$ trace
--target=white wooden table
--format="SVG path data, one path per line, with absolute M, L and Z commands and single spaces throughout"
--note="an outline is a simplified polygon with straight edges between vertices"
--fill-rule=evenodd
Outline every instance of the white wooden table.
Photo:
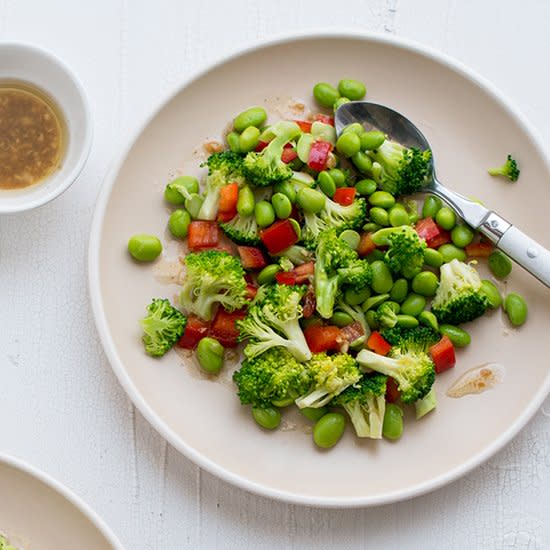
M 488 463 L 448 487 L 409 502 L 364 510 L 322 510 L 278 503 L 243 492 L 205 473 L 169 446 L 136 411 L 115 379 L 98 341 L 87 296 L 86 257 L 92 210 L 104 175 L 128 135 L 154 104 L 182 79 L 208 61 L 246 43 L 290 30 L 334 26 L 379 31 L 413 38 L 453 55 L 490 79 L 518 104 L 546 139 L 550 141 L 550 72 L 548 68 L 550 4 L 547 0 L 361 0 L 334 1 L 190 0 L 97 0 L 88 3 L 69 0 L 0 0 L 0 40 L 32 41 L 58 54 L 77 72 L 90 96 L 96 126 L 93 151 L 82 177 L 64 196 L 40 210 L 0 219 L 0 449 L 30 461 L 72 488 L 106 520 L 129 550 L 165 550 L 205 548 L 316 548 L 452 549 L 479 548 L 550 549 L 550 399 L 512 443 Z

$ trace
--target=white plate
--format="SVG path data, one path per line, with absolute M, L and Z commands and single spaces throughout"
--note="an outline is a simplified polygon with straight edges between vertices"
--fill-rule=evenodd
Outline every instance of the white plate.
M 348 33 L 325 33 L 281 38 L 246 50 L 214 65 L 187 82 L 154 112 L 130 143 L 104 185 L 95 214 L 90 245 L 89 268 L 91 298 L 101 340 L 117 376 L 137 407 L 170 443 L 202 467 L 245 489 L 287 501 L 324 506 L 366 506 L 409 498 L 450 482 L 490 457 L 517 433 L 539 406 L 550 388 L 550 341 L 545 334 L 550 312 L 550 292 L 517 267 L 504 286 L 524 294 L 530 305 L 530 319 L 520 330 L 511 330 L 500 312 L 492 313 L 471 326 L 473 344 L 458 354 L 458 367 L 438 377 L 436 385 L 440 397 L 438 410 L 419 422 L 407 418 L 404 435 L 398 442 L 358 441 L 351 432 L 329 453 L 315 449 L 305 423 L 298 413 L 285 415 L 285 429 L 270 433 L 260 430 L 250 418 L 248 409 L 240 406 L 230 379 L 230 368 L 215 383 L 198 374 L 195 364 L 171 352 L 159 361 L 144 355 L 138 322 L 152 296 L 174 297 L 178 288 L 162 284 L 153 276 L 154 267 L 132 263 L 125 249 L 129 236 L 142 231 L 160 235 L 166 244 L 165 261 L 177 246 L 165 231 L 169 210 L 161 197 L 165 183 L 176 173 L 200 174 L 201 142 L 218 137 L 233 115 L 253 104 L 265 105 L 272 112 L 293 97 L 311 104 L 311 88 L 316 81 L 336 82 L 341 78 L 356 78 L 367 82 L 368 99 L 389 105 L 413 119 L 432 143 L 440 179 L 463 194 L 477 196 L 548 247 L 550 243 L 544 222 L 550 209 L 549 167 L 541 146 L 523 117 L 489 84 L 459 64 L 438 53 L 396 38 Z M 503 363 L 507 375 L 498 387 L 481 395 L 450 399 L 444 392 L 463 371 L 488 361 Z M 515 154 L 523 173 L 516 185 L 486 175 L 487 167 L 502 163 L 509 152 Z

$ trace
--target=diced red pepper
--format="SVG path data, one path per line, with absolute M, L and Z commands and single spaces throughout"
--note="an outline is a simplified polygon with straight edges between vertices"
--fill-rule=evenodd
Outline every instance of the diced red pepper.
M 353 187 L 341 187 L 336 189 L 332 200 L 339 204 L 343 206 L 347 206 L 352 204 L 355 198 L 356 193 L 356 189 Z
M 308 121 L 300 120 L 295 120 L 296 123 L 304 133 L 310 133 L 311 131 L 312 122 Z
M 214 248 L 218 245 L 220 238 L 220 233 L 218 224 L 213 221 L 201 221 L 195 220 L 190 223 L 188 230 L 188 245 L 190 250 L 195 251 L 207 248 Z
M 236 210 L 238 198 L 238 193 L 239 191 L 237 183 L 231 183 L 224 186 L 220 189 L 220 198 L 218 208 L 218 212 L 227 213 L 231 212 Z
M 486 258 L 494 251 L 494 247 L 491 243 L 485 242 L 478 242 L 476 243 L 471 243 L 465 247 L 465 251 L 468 257 L 481 258 Z
M 255 152 L 261 152 L 269 143 L 270 142 L 260 141 L 259 142 L 255 149 Z
M 263 253 L 259 248 L 250 246 L 236 246 L 241 260 L 242 267 L 247 270 L 256 270 L 261 269 L 267 265 L 267 262 Z
M 298 155 L 294 147 L 290 146 L 292 147 L 286 147 L 284 148 L 281 156 L 281 160 L 286 164 L 290 163 L 291 162 L 298 157 Z
M 303 317 L 307 319 L 308 318 L 312 317 L 315 312 L 316 306 L 316 299 L 314 290 L 312 286 L 310 286 L 302 299 Z
M 326 141 L 315 141 L 311 146 L 308 159 L 308 166 L 315 171 L 319 172 L 325 169 L 329 154 L 332 149 L 332 144 Z
M 275 275 L 276 281 L 280 284 L 293 285 L 307 283 L 314 273 L 314 262 L 307 262 L 307 263 L 297 266 L 293 270 L 284 272 L 285 271 L 280 271 Z
M 385 397 L 387 402 L 392 403 L 397 402 L 400 398 L 400 394 L 397 382 L 392 378 L 388 376 L 386 386 L 386 392 Z
M 452 241 L 450 232 L 445 230 L 441 229 L 440 234 L 435 237 L 427 242 L 427 246 L 430 248 L 436 249 L 443 245 L 451 242 Z
M 453 367 L 456 363 L 455 350 L 451 341 L 445 334 L 439 342 L 430 348 L 430 353 L 435 366 L 435 372 L 438 374 Z
M 195 349 L 199 341 L 204 337 L 208 335 L 209 329 L 209 324 L 195 316 L 188 316 L 187 322 L 184 333 L 177 343 L 179 347 L 187 349 Z
M 291 213 L 289 217 L 294 219 L 297 221 L 299 221 L 301 215 L 299 210 L 295 204 L 293 204 L 292 207 Z
M 237 212 L 236 207 L 235 209 L 228 212 L 223 212 L 219 211 L 217 217 L 217 221 L 220 223 L 225 223 L 229 221 L 234 218 L 237 214 Z
M 362 257 L 366 256 L 372 252 L 376 249 L 376 245 L 372 239 L 372 233 L 363 233 L 360 240 L 359 245 L 357 249 L 357 253 Z
M 295 244 L 298 240 L 298 236 L 292 223 L 287 219 L 279 220 L 267 228 L 260 231 L 260 238 L 270 254 L 276 254 Z
M 300 284 L 307 281 L 309 277 L 314 274 L 315 267 L 315 263 L 312 261 L 296 266 L 294 269 L 298 280 L 298 284 Z
M 247 294 L 246 296 L 248 300 L 253 300 L 256 296 L 259 288 L 254 285 L 249 283 L 248 285 L 247 283 L 246 290 Z
M 217 312 L 211 326 L 210 333 L 211 336 L 219 341 L 223 346 L 232 348 L 238 345 L 239 330 L 235 323 L 238 320 L 244 319 L 246 315 L 246 310 L 239 310 L 232 312 L 228 312 L 224 309 L 220 307 Z
M 369 337 L 367 341 L 367 347 L 376 353 L 384 356 L 387 355 L 391 348 L 391 346 L 383 337 L 378 331 L 373 331 Z
M 334 118 L 330 116 L 321 113 L 317 113 L 319 114 L 314 115 L 313 120 L 317 121 L 334 126 Z
M 304 333 L 308 346 L 313 353 L 319 353 L 331 350 L 336 351 L 340 350 L 341 340 L 341 331 L 339 327 L 328 325 L 310 325 L 305 329 Z
M 417 234 L 426 241 L 427 246 L 431 248 L 436 248 L 451 241 L 451 237 L 449 232 L 443 229 L 435 223 L 435 222 L 431 217 L 427 217 L 418 221 L 415 227 Z

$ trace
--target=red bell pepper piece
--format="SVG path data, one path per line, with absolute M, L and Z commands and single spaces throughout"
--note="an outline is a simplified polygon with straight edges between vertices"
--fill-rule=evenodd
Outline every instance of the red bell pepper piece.
M 279 220 L 267 228 L 260 231 L 260 238 L 270 254 L 276 254 L 295 244 L 298 240 L 298 235 L 297 235 L 293 225 L 287 218 L 283 220 Z
M 212 221 L 201 221 L 195 220 L 190 223 L 188 231 L 188 245 L 190 250 L 195 251 L 207 248 L 214 248 L 219 244 L 220 236 L 219 228 L 216 222 Z
M 204 337 L 208 335 L 209 329 L 209 324 L 195 316 L 188 316 L 187 322 L 184 333 L 177 343 L 179 347 L 187 349 L 195 349 L 199 341 Z
M 332 200 L 339 204 L 343 206 L 347 206 L 352 204 L 355 198 L 356 193 L 356 189 L 353 187 L 340 187 L 342 188 L 337 188 L 333 196 Z
M 237 212 L 236 207 L 235 209 L 228 212 L 223 212 L 219 211 L 217 217 L 217 221 L 220 223 L 224 223 L 229 221 L 234 218 L 237 214 Z
M 340 350 L 341 340 L 341 331 L 339 327 L 328 325 L 310 325 L 305 329 L 304 333 L 308 346 L 312 353 L 319 353 L 331 350 L 336 351 Z
M 417 234 L 426 241 L 427 246 L 431 248 L 436 248 L 451 241 L 450 233 L 437 225 L 431 217 L 427 217 L 418 221 L 415 227 Z
M 315 312 L 316 306 L 316 299 L 314 290 L 312 286 L 310 286 L 302 299 L 303 315 L 305 319 L 312 317 Z
M 430 348 L 430 353 L 435 366 L 435 372 L 438 374 L 455 366 L 456 360 L 454 347 L 450 339 L 445 334 L 439 342 Z
M 387 355 L 391 348 L 391 346 L 383 337 L 378 331 L 373 331 L 369 337 L 367 341 L 367 347 L 376 353 L 384 356 Z
M 238 198 L 238 192 L 239 192 L 237 183 L 231 183 L 224 186 L 220 189 L 220 198 L 218 208 L 218 212 L 228 213 L 236 210 Z
M 330 116 L 321 113 L 317 113 L 319 114 L 314 115 L 313 120 L 317 121 L 334 126 L 334 118 Z
M 476 243 L 471 243 L 465 247 L 465 251 L 468 257 L 482 258 L 486 258 L 494 251 L 494 247 L 491 243 L 485 242 L 478 242 Z
M 308 282 L 314 273 L 314 262 L 307 262 L 307 263 L 297 266 L 292 270 L 285 272 L 279 272 L 275 275 L 276 281 L 280 284 L 294 285 L 298 284 L 302 284 Z
M 358 254 L 362 257 L 366 256 L 372 252 L 376 249 L 376 245 L 372 239 L 372 233 L 363 233 L 361 236 L 360 242 L 357 250 Z
M 256 297 L 259 288 L 254 285 L 249 283 L 246 287 L 247 296 L 246 294 L 247 299 L 251 301 L 252 300 Z
M 238 344 L 239 330 L 235 323 L 238 320 L 244 319 L 246 315 L 246 310 L 239 310 L 232 312 L 228 312 L 224 309 L 220 307 L 217 312 L 212 323 L 210 331 L 210 335 L 221 343 L 225 347 L 235 348 Z
M 387 380 L 385 397 L 387 402 L 394 403 L 398 401 L 400 397 L 400 394 L 397 383 L 393 378 L 389 377 L 388 376 Z
M 293 121 L 297 124 L 304 133 L 310 133 L 311 131 L 312 122 L 308 121 L 300 120 Z
M 286 147 L 284 148 L 281 156 L 281 160 L 286 164 L 290 163 L 291 162 L 298 157 L 298 155 L 294 147 L 290 146 L 291 147 Z
M 445 230 L 441 229 L 439 235 L 427 241 L 427 247 L 436 249 L 445 244 L 449 243 L 452 241 L 450 232 Z
M 259 248 L 250 246 L 236 246 L 241 260 L 242 267 L 247 270 L 256 270 L 261 269 L 267 265 L 267 262 L 262 251 Z
M 261 152 L 269 143 L 270 142 L 260 141 L 259 142 L 255 149 L 255 152 Z
M 329 142 L 323 141 L 315 141 L 311 146 L 309 154 L 308 162 L 308 166 L 315 171 L 319 172 L 325 169 L 329 154 L 332 150 L 332 146 Z

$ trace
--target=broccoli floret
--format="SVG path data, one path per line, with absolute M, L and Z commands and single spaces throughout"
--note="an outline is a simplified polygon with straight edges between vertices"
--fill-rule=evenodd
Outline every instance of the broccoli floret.
M 365 315 L 362 309 L 361 305 L 352 306 L 348 304 L 341 298 L 339 298 L 337 304 L 338 309 L 348 314 L 353 319 L 354 323 L 358 323 L 361 327 L 362 333 L 356 340 L 349 342 L 349 346 L 353 349 L 356 348 L 364 343 L 371 332 L 366 320 Z
M 408 148 L 394 141 L 386 139 L 378 149 L 367 152 L 374 162 L 372 173 L 379 188 L 394 195 L 401 195 L 410 194 L 420 191 L 426 185 L 431 167 L 431 150 L 421 151 L 414 148 Z
M 269 186 L 289 179 L 293 176 L 293 172 L 291 168 L 281 160 L 281 157 L 285 144 L 299 136 L 301 132 L 299 127 L 296 123 L 289 121 L 280 121 L 271 127 L 272 132 L 275 136 L 267 146 L 260 152 L 248 152 L 243 163 L 243 170 L 244 174 L 249 181 L 258 186 Z
M 500 167 L 488 169 L 488 173 L 492 176 L 501 176 L 505 177 L 514 182 L 517 181 L 520 175 L 520 170 L 516 162 L 511 155 L 507 155 L 507 159 L 505 163 Z
M 401 226 L 397 227 L 385 228 L 379 230 L 372 235 L 373 242 L 378 246 L 388 246 L 384 259 L 391 271 L 395 274 L 399 274 L 408 279 L 412 278 L 420 272 L 424 264 L 424 255 L 426 247 L 426 243 L 424 239 L 420 238 L 416 231 L 410 226 Z
M 293 265 L 300 265 L 309 262 L 313 259 L 313 255 L 311 251 L 302 246 L 298 245 L 292 245 L 278 254 L 274 254 L 273 256 L 281 258 L 281 262 L 285 258 L 289 260 Z
M 322 317 L 327 319 L 332 316 L 334 305 L 339 289 L 339 277 L 338 269 L 346 267 L 350 263 L 356 261 L 358 257 L 357 253 L 344 241 L 338 237 L 335 229 L 330 229 L 323 232 L 319 237 L 316 252 L 316 257 L 314 277 L 314 281 L 316 300 L 316 306 L 317 310 Z
M 484 314 L 488 306 L 488 300 L 486 296 L 481 290 L 481 281 L 477 272 L 472 266 L 453 258 L 451 262 L 442 265 L 440 269 L 440 283 L 430 307 L 440 323 L 458 324 L 474 320 Z
M 226 235 L 234 242 L 241 245 L 245 245 L 254 246 L 260 244 L 261 240 L 259 235 L 259 231 L 256 220 L 254 215 L 244 216 L 238 215 L 233 217 L 230 221 L 220 224 L 220 226 Z
M 386 328 L 381 331 L 382 335 L 387 342 L 393 346 L 400 347 L 407 346 L 413 344 L 417 346 L 424 351 L 427 351 L 429 348 L 440 340 L 441 336 L 438 332 L 427 326 L 419 326 L 412 328 L 408 328 L 397 326 L 392 327 L 394 328 Z
M 398 347 L 392 347 L 387 357 L 365 349 L 361 350 L 357 356 L 357 361 L 361 367 L 373 370 L 395 379 L 401 394 L 401 398 L 404 403 L 412 403 L 426 396 L 430 390 L 435 380 L 435 365 L 423 348 L 412 343 Z
M 358 291 L 361 290 L 370 285 L 372 278 L 372 273 L 369 262 L 365 260 L 358 259 L 351 262 L 344 268 L 340 268 L 338 271 L 340 278 L 340 282 Z
M 180 296 L 180 304 L 188 313 L 192 313 L 205 320 L 211 320 L 213 307 L 217 302 L 227 310 L 231 311 L 242 308 L 248 303 L 245 273 L 240 261 L 235 257 L 225 252 L 212 250 L 199 253 L 190 253 L 185 256 L 186 273 Z
M 314 380 L 313 385 L 309 392 L 299 398 L 295 402 L 299 408 L 311 407 L 316 408 L 322 407 L 328 403 L 347 388 L 360 380 L 362 375 L 356 361 L 352 356 L 345 353 L 340 353 L 329 356 L 325 353 L 314 354 L 308 363 L 308 367 Z
M 147 308 L 147 316 L 140 321 L 144 333 L 142 339 L 146 353 L 152 356 L 157 357 L 163 356 L 179 339 L 183 335 L 187 322 L 187 318 L 178 310 L 171 305 L 168 299 L 153 299 Z
M 436 392 L 434 387 L 432 387 L 426 396 L 414 402 L 415 407 L 416 419 L 420 419 L 421 418 L 436 408 L 437 404 Z
M 339 395 L 333 399 L 332 404 L 342 406 L 349 415 L 358 437 L 378 439 L 382 438 L 382 430 L 386 404 L 385 397 L 387 376 L 376 374 L 374 375 L 364 375 L 359 382 L 349 387 Z
M 274 284 L 262 291 L 262 298 L 249 307 L 247 315 L 244 320 L 236 322 L 240 332 L 239 340 L 250 339 L 243 353 L 249 358 L 256 357 L 272 347 L 284 347 L 299 361 L 306 361 L 312 356 L 299 323 L 303 313 L 300 302 L 307 289 L 307 286 Z
M 208 169 L 208 174 L 205 181 L 204 200 L 198 214 L 198 218 L 202 220 L 215 220 L 217 215 L 221 188 L 227 184 L 236 182 L 240 185 L 244 184 L 244 179 L 242 173 L 243 158 L 240 154 L 229 151 L 224 151 L 211 154 L 206 162 Z
M 307 364 L 298 362 L 286 349 L 279 347 L 273 347 L 256 357 L 247 359 L 242 364 L 241 368 L 233 374 L 233 379 L 238 388 L 238 395 L 242 405 L 248 404 L 258 407 L 270 407 L 275 402 L 285 401 L 289 399 L 294 400 L 310 388 L 312 380 Z
M 376 312 L 376 320 L 381 327 L 386 328 L 394 328 L 397 322 L 397 317 L 396 304 L 393 302 L 383 302 L 378 308 Z

